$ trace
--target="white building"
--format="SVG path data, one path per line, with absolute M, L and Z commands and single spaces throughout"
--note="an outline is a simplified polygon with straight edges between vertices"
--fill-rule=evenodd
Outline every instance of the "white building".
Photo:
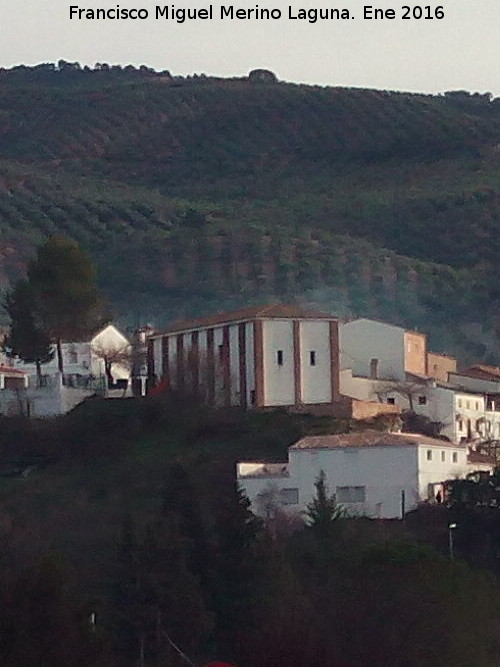
M 496 401 L 484 391 L 487 383 L 492 390 L 495 384 L 469 378 L 470 382 L 465 382 L 466 378 L 453 373 L 449 375 L 455 382 L 449 383 L 438 382 L 430 378 L 412 377 L 408 374 L 407 379 L 399 382 L 395 381 L 374 380 L 369 378 L 354 377 L 349 369 L 340 372 L 340 381 L 341 393 L 363 401 L 378 401 L 399 406 L 404 410 L 410 410 L 428 417 L 431 421 L 443 423 L 442 435 L 457 443 L 463 440 L 500 439 L 500 401 Z
M 88 342 L 63 342 L 62 347 L 64 371 L 64 380 L 70 382 L 69 378 L 73 377 L 76 383 L 78 377 L 85 378 L 91 376 L 97 378 L 106 376 L 105 358 L 120 360 L 112 365 L 112 373 L 114 381 L 121 380 L 128 380 L 130 376 L 130 365 L 126 359 L 130 351 L 130 344 L 126 337 L 113 325 L 108 325 L 98 332 Z M 21 360 L 16 360 L 15 367 L 26 371 L 30 376 L 30 384 L 35 384 L 36 364 L 25 363 Z M 55 354 L 52 360 L 42 366 L 42 374 L 52 376 L 59 372 L 57 354 Z
M 416 434 L 366 431 L 357 433 L 305 437 L 289 448 L 289 463 L 275 464 L 243 462 L 237 464 L 237 478 L 250 500 L 254 511 L 264 517 L 271 515 L 278 508 L 290 515 L 303 513 L 315 495 L 315 483 L 322 470 L 325 474 L 330 494 L 335 494 L 337 502 L 346 508 L 350 514 L 381 518 L 397 518 L 402 516 L 402 511 L 409 511 L 416 508 L 419 502 L 429 500 L 433 501 L 445 480 L 464 476 L 469 470 L 466 447 Z
M 256 307 L 176 324 L 162 332 L 153 334 L 149 339 L 148 371 L 158 384 L 182 391 L 201 394 L 208 403 L 220 406 L 267 407 L 313 408 L 329 406 L 339 399 L 339 377 L 338 324 L 336 318 L 327 314 L 308 311 L 298 307 L 279 305 Z
M 398 326 L 364 318 L 341 323 L 339 331 L 340 349 L 340 369 L 352 369 L 352 375 L 376 379 L 401 380 L 406 379 L 406 373 L 411 373 L 423 376 L 427 374 L 427 338 L 425 334 L 414 331 L 410 331 Z

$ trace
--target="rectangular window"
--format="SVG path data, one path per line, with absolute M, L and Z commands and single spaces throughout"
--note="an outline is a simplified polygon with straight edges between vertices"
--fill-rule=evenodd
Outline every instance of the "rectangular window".
M 282 488 L 279 493 L 279 500 L 282 505 L 294 505 L 298 504 L 298 488 Z
M 284 359 L 282 350 L 278 350 L 276 355 L 277 363 L 278 366 L 283 366 L 283 359 Z
M 348 486 L 344 487 L 336 486 L 336 500 L 340 503 L 364 503 L 366 500 L 366 486 Z
M 310 364 L 311 366 L 315 366 L 316 364 L 316 352 L 313 350 L 311 350 L 309 354 L 310 358 Z
M 255 403 L 255 390 L 251 390 L 250 393 L 250 401 L 253 406 Z
M 419 395 L 418 400 L 419 405 L 425 405 L 427 404 L 427 400 L 426 396 L 420 396 Z
M 466 402 L 466 409 L 470 409 L 470 402 L 468 399 Z
M 457 404 L 460 409 L 462 406 L 462 399 L 459 398 L 457 401 Z
M 453 463 L 457 463 L 458 461 L 458 453 L 453 451 L 452 458 Z
M 387 403 L 390 404 L 394 405 L 395 403 L 395 398 L 393 397 L 388 397 L 387 399 Z
M 445 451 L 441 451 L 441 461 L 444 462 L 445 462 L 446 456 Z
M 476 411 L 480 410 L 479 409 L 479 403 L 480 402 L 476 401 L 475 406 Z
M 224 344 L 223 346 L 222 344 L 218 346 L 219 356 L 219 360 L 221 363 L 224 359 Z
M 429 461 L 433 460 L 432 459 L 432 450 L 427 450 L 426 455 L 426 459 Z

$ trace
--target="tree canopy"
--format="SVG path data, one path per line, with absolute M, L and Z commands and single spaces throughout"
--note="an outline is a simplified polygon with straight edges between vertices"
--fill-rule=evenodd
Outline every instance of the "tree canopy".
M 61 344 L 62 340 L 76 340 L 84 338 L 103 321 L 103 304 L 96 285 L 96 270 L 88 254 L 73 240 L 62 237 L 52 237 L 38 249 L 36 257 L 28 265 L 28 278 L 34 301 L 34 311 L 37 323 L 41 328 L 57 346 L 59 370 L 63 371 Z
M 37 322 L 35 315 L 34 296 L 31 285 L 25 280 L 19 280 L 7 294 L 4 306 L 11 320 L 11 326 L 9 334 L 4 342 L 4 348 L 8 356 L 17 356 L 29 363 L 35 363 L 37 368 L 37 374 L 40 379 L 41 365 L 51 360 L 54 354 L 50 338 Z

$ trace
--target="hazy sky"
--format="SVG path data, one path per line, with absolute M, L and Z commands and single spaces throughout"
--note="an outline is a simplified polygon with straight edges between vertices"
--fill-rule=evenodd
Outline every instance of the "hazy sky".
M 232 20 L 220 18 L 221 5 L 228 7 L 232 0 L 212 2 L 213 20 L 189 20 L 183 24 L 155 17 L 156 4 L 149 0 L 125 0 L 121 2 L 90 0 L 74 6 L 89 9 L 144 8 L 150 16 L 144 20 L 69 20 L 70 6 L 78 0 L 0 0 L 0 65 L 6 67 L 65 59 L 91 65 L 96 63 L 147 65 L 159 69 L 168 69 L 173 74 L 203 73 L 221 76 L 240 76 L 260 67 L 271 69 L 282 80 L 324 85 L 336 85 L 429 92 L 463 89 L 500 94 L 500 0 L 444 0 L 442 5 L 422 0 L 423 16 L 441 6 L 445 14 L 443 19 L 401 19 L 404 2 L 376 1 L 373 7 L 395 9 L 397 19 L 367 20 L 362 17 L 366 0 L 289 0 L 263 0 L 258 4 L 236 0 L 234 8 L 273 8 L 281 10 L 282 18 L 277 20 Z M 314 23 L 289 17 L 289 6 L 293 15 L 298 15 L 300 8 L 346 8 L 355 17 L 348 20 L 324 20 Z M 173 3 L 176 8 L 200 9 L 210 7 L 209 0 L 180 0 Z

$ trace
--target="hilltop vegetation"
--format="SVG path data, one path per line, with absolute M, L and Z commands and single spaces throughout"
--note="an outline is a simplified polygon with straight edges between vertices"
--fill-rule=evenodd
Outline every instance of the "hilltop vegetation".
M 488 96 L 458 92 L 437 96 L 291 85 L 253 77 L 227 80 L 204 77 L 172 77 L 168 71 L 100 66 L 94 71 L 63 62 L 0 72 L 1 161 L 0 178 L 1 281 L 5 284 L 20 275 L 34 247 L 50 234 L 69 234 L 89 250 L 98 265 L 101 282 L 117 312 L 129 323 L 150 319 L 159 325 L 180 316 L 272 300 L 303 300 L 340 315 L 368 315 L 431 331 L 434 348 L 492 361 L 500 359 L 496 335 L 498 292 L 494 275 L 498 256 L 500 102 Z

